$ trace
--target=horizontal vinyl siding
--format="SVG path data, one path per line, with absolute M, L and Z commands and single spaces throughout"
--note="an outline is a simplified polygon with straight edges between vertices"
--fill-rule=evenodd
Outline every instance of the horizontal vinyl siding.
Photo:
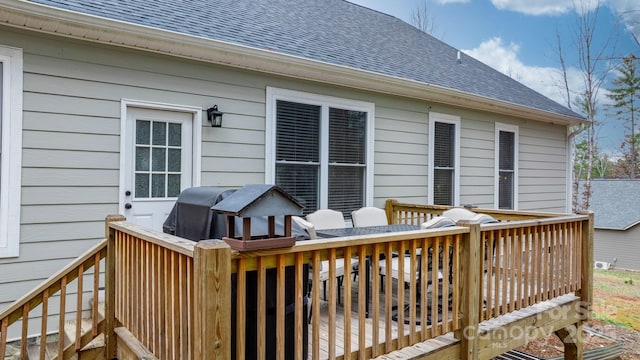
M 567 151 L 565 127 L 551 124 L 541 124 L 528 122 L 519 128 L 520 136 L 519 198 L 519 209 L 554 212 L 566 212 L 567 196 L 567 170 L 568 164 L 566 158 Z
M 393 198 L 404 202 L 425 203 L 427 199 L 428 173 L 428 116 L 427 109 L 417 102 L 410 103 L 403 99 L 385 98 L 374 98 L 366 100 L 376 102 L 376 107 L 374 156 L 375 160 L 374 169 L 374 206 L 383 207 L 386 199 Z
M 640 252 L 640 226 L 637 225 L 625 231 L 617 230 L 613 230 L 595 229 L 594 234 L 594 261 L 603 261 L 613 263 L 616 258 L 615 265 L 616 268 L 640 271 L 640 257 L 637 256 Z
M 483 114 L 479 114 L 464 112 L 460 114 L 461 118 L 460 145 L 460 205 L 471 204 L 481 207 L 489 208 L 493 207 L 494 177 L 494 119 Z

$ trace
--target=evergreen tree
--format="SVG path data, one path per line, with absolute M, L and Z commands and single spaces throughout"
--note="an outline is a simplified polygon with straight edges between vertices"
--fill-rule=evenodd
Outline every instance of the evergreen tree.
M 639 160 L 638 147 L 638 137 L 636 133 L 636 125 L 638 113 L 640 110 L 640 78 L 637 73 L 636 62 L 639 60 L 632 54 L 624 57 L 620 67 L 618 77 L 612 81 L 613 88 L 609 89 L 607 96 L 614 102 L 610 107 L 613 111 L 616 118 L 624 122 L 626 131 L 621 148 L 623 157 L 626 164 L 626 176 L 633 179 L 637 177 Z

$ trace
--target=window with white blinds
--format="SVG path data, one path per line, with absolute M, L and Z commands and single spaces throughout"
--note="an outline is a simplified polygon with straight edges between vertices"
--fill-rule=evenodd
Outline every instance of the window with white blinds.
M 286 101 L 276 101 L 276 184 L 295 197 L 305 206 L 305 211 L 318 208 L 320 169 L 320 123 L 321 107 L 316 105 L 310 105 Z
M 501 209 L 516 209 L 517 199 L 517 134 L 518 128 L 515 126 L 497 123 L 496 126 L 496 166 L 496 176 L 495 207 Z
M 267 145 L 272 138 L 274 151 L 272 160 L 267 156 L 266 182 L 272 181 L 299 200 L 305 207 L 303 213 L 307 214 L 321 208 L 328 208 L 341 211 L 348 220 L 352 211 L 369 204 L 372 198 L 372 135 L 372 122 L 373 104 L 358 102 L 351 103 L 346 100 L 278 89 L 269 89 L 268 96 L 271 100 L 273 119 L 268 119 L 267 132 Z M 268 175 L 273 166 L 273 176 Z
M 431 156 L 429 158 L 429 176 L 430 180 L 429 203 L 439 205 L 457 205 L 459 201 L 459 118 L 444 114 L 430 113 L 430 128 L 429 147 Z

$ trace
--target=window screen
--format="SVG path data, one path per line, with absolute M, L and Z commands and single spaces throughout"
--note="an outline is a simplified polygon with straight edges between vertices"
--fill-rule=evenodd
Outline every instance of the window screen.
M 350 212 L 364 206 L 365 160 L 366 134 L 366 112 L 329 108 L 329 168 L 328 191 L 328 208 L 343 212 L 345 218 L 350 218 Z
M 433 181 L 434 187 L 434 204 L 439 205 L 454 205 L 454 182 L 455 160 L 455 124 L 440 122 L 435 122 L 434 147 L 434 177 Z
M 515 144 L 515 135 L 513 132 L 503 131 L 499 131 L 499 157 L 498 161 L 499 165 L 499 209 L 514 209 L 514 196 Z
M 295 197 L 305 206 L 303 213 L 307 214 L 320 208 L 323 199 L 329 208 L 343 212 L 346 218 L 350 218 L 350 212 L 363 206 L 365 201 L 366 153 L 366 136 L 367 112 L 357 111 L 278 100 L 276 104 L 276 184 Z M 324 139 L 322 133 L 322 112 L 327 110 L 328 128 Z M 327 171 L 326 177 L 321 176 L 321 171 Z M 321 194 L 321 189 L 326 189 L 326 194 Z M 327 184 L 321 184 L 324 178 Z
M 311 212 L 318 208 L 319 199 L 320 143 L 320 125 L 321 107 L 316 105 L 310 105 L 284 101 L 276 101 L 276 184 L 303 204 L 305 213 Z

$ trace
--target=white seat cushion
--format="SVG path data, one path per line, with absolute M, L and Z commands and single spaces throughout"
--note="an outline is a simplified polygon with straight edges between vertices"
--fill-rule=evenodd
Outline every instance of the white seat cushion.
M 343 215 L 341 212 L 329 209 L 320 209 L 306 216 L 306 220 L 310 222 L 314 226 L 315 230 L 332 229 L 345 227 L 345 223 Z
M 448 227 L 454 226 L 457 224 L 453 220 L 447 217 L 441 216 L 437 216 L 422 224 L 421 225 L 421 229 L 430 229 Z
M 379 208 L 373 207 L 363 207 L 351 213 L 353 225 L 355 227 L 377 226 L 388 225 L 387 215 L 385 211 Z
M 442 215 L 443 217 L 447 217 L 451 219 L 455 222 L 459 221 L 460 220 L 471 220 L 474 216 L 478 215 L 476 213 L 466 209 L 462 208 L 453 208 L 443 212 Z

